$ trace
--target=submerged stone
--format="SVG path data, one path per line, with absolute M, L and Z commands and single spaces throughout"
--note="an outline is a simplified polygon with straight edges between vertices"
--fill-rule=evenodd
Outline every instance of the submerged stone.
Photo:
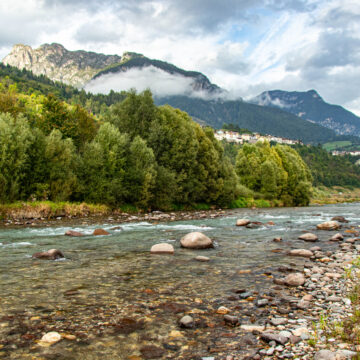
M 60 258 L 64 258 L 64 255 L 60 250 L 56 249 L 50 249 L 50 250 L 43 252 L 34 253 L 32 256 L 34 258 L 42 259 L 47 260 L 55 260 Z

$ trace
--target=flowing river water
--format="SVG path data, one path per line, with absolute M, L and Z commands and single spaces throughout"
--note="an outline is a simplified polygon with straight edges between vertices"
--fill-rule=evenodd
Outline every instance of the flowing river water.
M 228 328 L 216 310 L 221 306 L 226 306 L 245 323 L 260 324 L 266 320 L 253 301 L 272 290 L 272 277 L 281 275 L 279 268 L 290 267 L 302 270 L 305 259 L 286 256 L 286 251 L 295 248 L 309 248 L 314 245 L 297 239 L 304 229 L 318 234 L 320 239 L 316 244 L 325 250 L 336 246 L 328 240 L 331 233 L 315 230 L 315 225 L 341 214 L 357 227 L 360 222 L 360 204 L 342 204 L 308 208 L 246 209 L 228 211 L 222 218 L 153 223 L 141 222 L 118 224 L 104 222 L 93 225 L 63 226 L 61 220 L 57 226 L 0 228 L 0 358 L 13 359 L 144 359 L 158 358 L 169 359 L 199 359 L 209 357 L 222 360 L 229 349 L 241 351 L 241 339 L 245 334 L 238 328 Z M 201 231 L 215 241 L 215 248 L 207 250 L 181 249 L 179 241 L 182 236 L 191 231 Z M 53 248 L 61 249 L 67 258 L 55 261 L 31 259 L 33 253 Z M 69 338 L 49 347 L 40 346 L 37 341 L 48 331 L 56 331 Z M 169 242 L 175 247 L 175 255 L 151 255 L 149 250 L 154 243 Z M 265 224 L 252 229 L 234 226 L 237 218 L 248 218 Z M 177 321 L 185 314 L 191 314 L 197 325 L 191 329 L 181 329 Z M 70 229 L 80 231 L 88 235 L 79 238 L 64 236 L 65 231 Z M 91 236 L 93 230 L 99 227 L 109 230 L 110 236 Z M 193 259 L 199 254 L 210 258 L 210 262 L 199 262 Z M 239 292 L 250 292 L 247 299 L 241 299 Z M 273 242 L 274 237 L 282 237 L 282 243 Z

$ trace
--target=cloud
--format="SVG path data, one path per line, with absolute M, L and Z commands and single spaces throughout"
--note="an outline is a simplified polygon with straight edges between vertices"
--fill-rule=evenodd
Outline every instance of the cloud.
M 203 72 L 214 83 L 229 90 L 233 97 L 253 97 L 266 90 L 277 88 L 287 90 L 306 90 L 314 88 L 332 103 L 349 104 L 355 108 L 360 102 L 356 86 L 360 78 L 360 4 L 358 0 L 228 0 L 223 2 L 216 0 L 145 0 L 132 1 L 118 0 L 1 0 L 0 5 L 0 55 L 7 55 L 14 43 L 24 43 L 36 47 L 43 43 L 59 42 L 71 51 L 80 49 L 108 54 L 121 54 L 125 51 L 135 51 L 149 57 L 169 62 L 184 69 Z
M 278 98 L 271 98 L 271 97 L 268 92 L 265 92 L 253 99 L 258 105 L 265 106 L 273 106 L 282 108 L 288 108 L 292 106 L 283 102 Z
M 178 75 L 170 74 L 152 66 L 151 66 L 140 69 L 134 68 L 123 72 L 106 74 L 91 81 L 84 89 L 93 93 L 100 93 L 107 94 L 110 90 L 119 91 L 134 89 L 138 91 L 143 91 L 150 88 L 155 96 L 186 95 L 191 96 L 198 93 L 194 92 L 192 86 L 192 79 Z

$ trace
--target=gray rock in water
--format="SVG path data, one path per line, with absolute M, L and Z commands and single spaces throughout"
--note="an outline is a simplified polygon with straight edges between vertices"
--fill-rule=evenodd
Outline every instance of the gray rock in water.
M 288 339 L 287 337 L 271 332 L 264 332 L 260 334 L 261 338 L 261 339 L 267 342 L 275 341 L 276 342 L 282 345 L 284 345 L 287 343 Z
M 228 315 L 224 315 L 224 320 L 227 325 L 236 326 L 238 326 L 240 323 L 238 318 L 234 316 Z
M 201 262 L 206 262 L 210 261 L 210 258 L 203 256 L 198 256 L 194 259 Z
M 288 319 L 286 318 L 272 318 L 271 320 L 270 318 L 270 323 L 274 326 L 284 325 L 288 323 Z
M 186 235 L 180 240 L 181 246 L 185 248 L 196 249 L 201 249 L 212 248 L 213 244 L 212 240 L 205 235 L 199 232 L 193 232 Z
M 268 305 L 269 301 L 268 299 L 262 299 L 258 300 L 256 304 L 258 307 L 262 307 Z
M 69 230 L 65 232 L 65 235 L 67 236 L 80 237 L 85 235 L 83 233 L 72 230 Z
M 152 246 L 150 251 L 152 255 L 153 254 L 174 254 L 174 248 L 171 244 L 165 243 L 160 243 Z
M 64 255 L 60 250 L 56 249 L 50 249 L 50 250 L 43 252 L 34 253 L 32 256 L 34 258 L 42 259 L 47 260 L 55 260 L 60 258 L 64 258 Z
M 338 233 L 334 235 L 330 238 L 330 241 L 342 241 L 344 238 L 342 234 L 340 233 Z
M 180 326 L 184 328 L 190 328 L 194 327 L 194 321 L 192 317 L 188 315 L 186 315 L 182 317 L 179 322 Z
M 329 221 L 317 225 L 317 229 L 320 230 L 336 230 L 340 228 L 341 228 L 341 224 L 340 224 L 336 221 Z
M 315 353 L 314 360 L 335 360 L 336 358 L 336 354 L 329 350 L 321 350 Z
M 314 242 L 318 240 L 318 238 L 315 234 L 311 233 L 307 233 L 300 235 L 298 238 L 298 239 L 303 240 L 309 242 Z
M 238 296 L 242 299 L 246 299 L 250 297 L 251 295 L 252 297 L 252 293 L 250 292 L 246 292 L 242 293 Z
M 292 249 L 294 250 L 290 250 L 289 255 L 292 256 L 297 256 L 309 258 L 315 255 L 314 254 L 312 251 L 305 249 Z
M 331 221 L 336 221 L 346 223 L 350 222 L 347 220 L 342 216 L 336 216 L 332 218 Z
M 305 282 L 305 278 L 303 274 L 301 273 L 292 273 L 288 275 L 287 275 L 284 280 L 285 284 L 289 286 L 302 286 Z
M 236 226 L 248 226 L 246 225 L 250 224 L 250 220 L 246 219 L 238 219 L 236 222 Z

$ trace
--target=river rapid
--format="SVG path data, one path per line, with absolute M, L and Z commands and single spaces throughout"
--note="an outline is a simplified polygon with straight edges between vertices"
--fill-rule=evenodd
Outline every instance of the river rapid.
M 319 235 L 318 245 L 325 251 L 337 245 L 328 241 L 333 232 L 317 231 L 316 225 L 340 214 L 350 221 L 349 226 L 359 227 L 360 221 L 360 204 L 340 204 L 320 207 L 228 210 L 221 218 L 153 223 L 144 221 L 129 223 L 103 223 L 91 225 L 64 226 L 61 219 L 57 226 L 0 228 L 0 358 L 13 359 L 125 359 L 134 360 L 158 358 L 167 359 L 181 359 L 224 358 L 229 349 L 241 355 L 258 344 L 246 342 L 246 336 L 240 328 L 228 327 L 216 309 L 224 305 L 245 324 L 263 324 L 267 314 L 255 305 L 256 300 L 271 295 L 274 280 L 286 267 L 302 271 L 305 259 L 286 256 L 286 251 L 296 248 L 309 248 L 315 245 L 297 239 L 305 229 Z M 179 239 L 191 231 L 201 231 L 215 241 L 215 248 L 206 250 L 181 249 Z M 65 259 L 49 261 L 30 258 L 33 253 L 54 248 L 60 249 L 65 255 Z M 150 255 L 151 245 L 167 241 L 175 247 L 175 255 Z M 38 343 L 44 333 L 57 330 L 64 338 L 60 342 L 47 348 Z M 252 229 L 235 226 L 237 218 L 246 218 L 264 224 Z M 195 320 L 195 326 L 190 329 L 179 328 L 179 318 L 189 313 Z M 63 235 L 69 229 L 84 232 L 86 236 L 77 238 Z M 93 229 L 100 228 L 110 231 L 109 236 L 92 236 Z M 194 259 L 199 255 L 210 257 L 210 262 L 199 262 Z M 281 237 L 283 242 L 273 242 L 275 237 Z M 241 296 L 244 292 L 248 293 L 246 298 Z

